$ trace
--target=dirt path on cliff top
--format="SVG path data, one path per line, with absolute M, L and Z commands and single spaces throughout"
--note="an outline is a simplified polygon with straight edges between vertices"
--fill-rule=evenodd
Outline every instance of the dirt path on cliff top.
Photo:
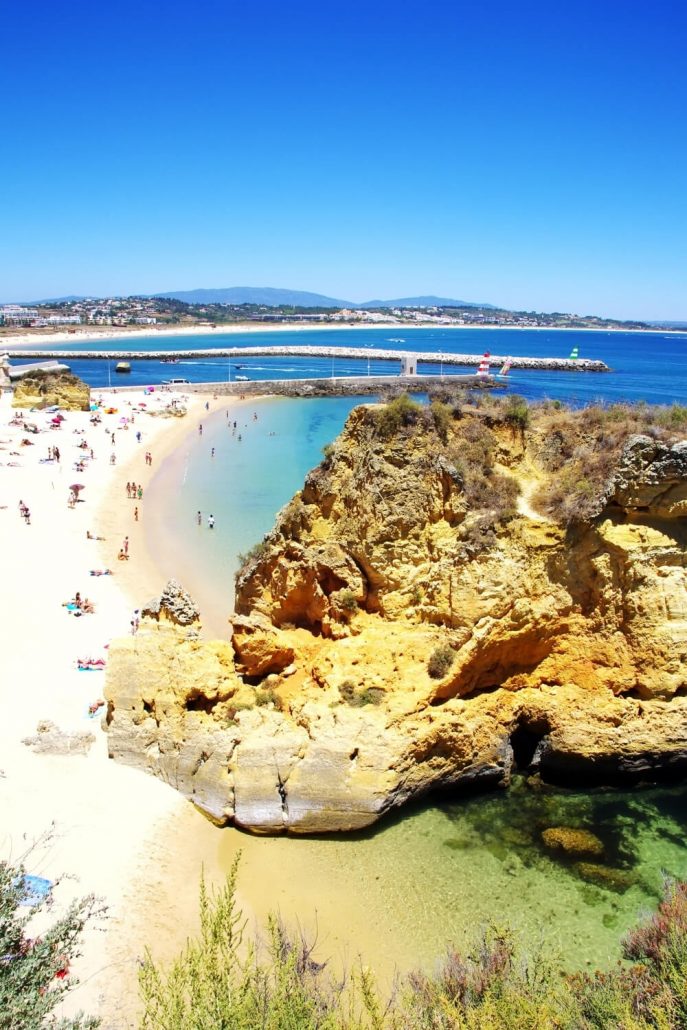
M 516 501 L 516 507 L 519 514 L 535 522 L 552 523 L 551 519 L 534 509 L 531 504 L 531 499 L 541 484 L 541 478 L 531 467 L 521 468 L 516 472 L 506 466 L 499 464 L 494 464 L 494 470 L 515 480 L 518 485 L 520 491 Z

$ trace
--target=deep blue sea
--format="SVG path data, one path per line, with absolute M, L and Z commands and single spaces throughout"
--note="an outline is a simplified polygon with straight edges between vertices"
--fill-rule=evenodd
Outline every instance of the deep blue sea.
M 409 329 L 386 327 L 382 329 L 357 330 L 333 329 L 263 333 L 241 333 L 182 336 L 128 337 L 60 345 L 66 350 L 127 349 L 139 351 L 288 345 L 362 347 L 412 351 L 418 354 L 435 352 L 480 354 L 487 350 L 498 356 L 568 357 L 576 345 L 581 357 L 606 361 L 613 371 L 609 373 L 571 373 L 513 370 L 508 379 L 508 388 L 530 399 L 559 398 L 576 405 L 597 401 L 642 400 L 655 404 L 687 401 L 687 334 L 531 330 Z M 219 382 L 242 374 L 253 380 L 367 375 L 368 363 L 365 359 L 247 357 L 244 361 L 240 358 L 186 359 L 174 365 L 144 359 L 132 362 L 131 375 L 115 375 L 113 363 L 97 360 L 69 360 L 72 370 L 92 386 L 156 384 L 175 376 L 194 382 Z M 419 373 L 465 374 L 465 368 L 420 361 Z M 369 371 L 375 375 L 397 375 L 398 367 L 394 363 L 369 360 Z

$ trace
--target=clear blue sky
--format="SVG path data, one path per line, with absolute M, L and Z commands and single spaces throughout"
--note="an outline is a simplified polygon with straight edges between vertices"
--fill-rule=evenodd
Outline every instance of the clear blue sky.
M 687 8 L 680 0 L 581 0 L 577 2 L 381 0 L 242 0 L 64 2 L 25 0 L 4 5 L 0 74 L 0 300 L 243 285 L 301 288 L 355 300 L 430 293 L 515 307 L 632 317 L 687 319 Z

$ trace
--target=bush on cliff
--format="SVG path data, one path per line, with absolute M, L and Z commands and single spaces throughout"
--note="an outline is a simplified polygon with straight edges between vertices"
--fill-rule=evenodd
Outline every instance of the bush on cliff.
M 434 649 L 429 658 L 427 667 L 430 677 L 438 679 L 442 678 L 450 671 L 455 659 L 455 651 L 448 645 L 440 645 Z
M 398 433 L 402 428 L 413 425 L 419 420 L 423 413 L 422 405 L 412 400 L 407 393 L 403 393 L 386 403 L 376 414 L 376 422 L 380 436 L 384 439 L 389 439 Z
M 687 427 L 687 408 L 680 405 L 662 408 L 639 404 L 615 404 L 609 406 L 593 405 L 574 412 L 564 408 L 557 410 L 551 405 L 548 410 L 542 408 L 541 429 L 541 444 L 537 458 L 548 477 L 533 498 L 535 506 L 563 525 L 592 518 L 598 513 L 598 506 L 606 485 L 613 474 L 625 443 L 633 434 L 642 434 L 667 444 L 675 443 L 683 436 Z
M 266 942 L 260 946 L 244 938 L 246 922 L 236 904 L 237 867 L 235 863 L 223 889 L 212 894 L 201 884 L 201 931 L 166 973 L 147 956 L 140 977 L 144 1011 L 141 1030 L 386 1030 L 667 1030 L 681 1030 L 687 1023 L 687 883 L 669 885 L 658 911 L 647 924 L 631 933 L 623 946 L 628 965 L 604 973 L 563 975 L 543 954 L 527 957 L 521 953 L 510 931 L 488 928 L 467 956 L 451 948 L 437 974 L 413 973 L 398 982 L 390 999 L 383 997 L 367 969 L 334 976 L 301 935 L 293 936 L 274 918 L 269 919 Z
M 82 1015 L 60 1020 L 51 1015 L 66 993 L 75 987 L 77 982 L 68 976 L 69 965 L 78 954 L 78 942 L 87 921 L 96 911 L 96 901 L 92 896 L 74 902 L 63 916 L 56 919 L 37 936 L 30 936 L 30 921 L 39 909 L 50 904 L 50 898 L 28 906 L 24 867 L 1 861 L 0 866 L 0 1030 L 42 1030 L 48 1026 L 59 1030 L 90 1030 L 100 1025 L 98 1020 Z

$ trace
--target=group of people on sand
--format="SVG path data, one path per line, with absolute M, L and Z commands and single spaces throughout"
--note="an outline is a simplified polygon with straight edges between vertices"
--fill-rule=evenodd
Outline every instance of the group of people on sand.
M 82 598 L 78 590 L 71 600 L 63 603 L 63 607 L 66 607 L 70 613 L 77 615 L 88 614 L 95 614 L 95 608 L 94 603 L 86 597 Z
M 127 497 L 130 499 L 136 499 L 141 500 L 143 496 L 143 490 L 141 485 L 134 482 L 127 482 L 126 487 Z

